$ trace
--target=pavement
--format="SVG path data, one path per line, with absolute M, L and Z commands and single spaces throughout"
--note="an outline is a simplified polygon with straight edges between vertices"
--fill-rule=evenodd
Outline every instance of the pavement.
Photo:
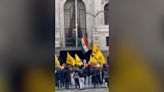
M 61 89 L 54 91 L 57 92 L 108 92 L 108 88 L 88 88 L 90 89 L 85 89 L 81 90 L 77 89 L 65 89 L 59 90 Z
M 95 87 L 88 87 L 84 89 L 80 90 L 81 89 L 75 89 L 77 88 L 73 87 L 69 89 L 64 89 L 66 88 L 59 89 L 57 88 L 55 92 L 109 92 L 108 88 L 104 85 L 94 88 Z

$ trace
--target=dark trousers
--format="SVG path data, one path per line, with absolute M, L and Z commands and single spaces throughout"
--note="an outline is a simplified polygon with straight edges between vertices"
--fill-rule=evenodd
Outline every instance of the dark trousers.
M 98 80 L 98 84 L 102 85 L 103 81 L 104 80 L 101 80 L 100 76 L 97 76 Z
M 92 81 L 95 88 L 98 84 L 98 77 L 96 76 L 92 76 Z
M 61 78 L 59 81 L 59 88 L 62 88 L 63 86 L 63 80 Z
M 56 80 L 56 85 L 59 89 L 59 80 Z
M 66 86 L 65 85 L 65 81 L 63 79 L 62 83 L 62 87 Z
M 65 88 L 68 89 L 69 89 L 70 80 L 69 79 L 65 79 Z
M 84 84 L 86 84 L 86 76 L 84 76 Z
M 75 88 L 79 87 L 80 89 L 79 80 L 77 77 L 75 80 Z

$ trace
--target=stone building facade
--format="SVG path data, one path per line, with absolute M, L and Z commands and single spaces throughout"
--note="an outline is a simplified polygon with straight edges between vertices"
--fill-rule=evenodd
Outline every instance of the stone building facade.
M 81 25 L 81 29 L 79 30 L 86 31 L 88 35 L 88 40 L 90 48 L 91 48 L 93 43 L 96 43 L 99 48 L 101 49 L 104 54 L 105 57 L 107 57 L 109 52 L 108 41 L 107 41 L 109 38 L 109 28 L 108 21 L 109 17 L 107 17 L 109 13 L 106 12 L 109 10 L 109 0 L 77 0 L 78 9 L 77 10 L 79 13 L 80 14 L 78 19 L 81 20 L 79 25 Z M 72 16 L 68 14 L 72 14 L 67 12 L 66 8 L 71 6 L 71 2 L 73 2 L 76 0 L 55 0 L 55 47 L 56 55 L 59 56 L 61 51 L 74 50 L 80 50 L 81 48 L 79 47 L 67 46 L 67 35 L 66 24 L 71 25 L 71 17 L 69 20 L 68 17 Z M 64 23 L 67 22 L 69 23 Z M 69 2 L 70 4 L 68 4 Z M 83 7 L 85 8 L 82 8 Z

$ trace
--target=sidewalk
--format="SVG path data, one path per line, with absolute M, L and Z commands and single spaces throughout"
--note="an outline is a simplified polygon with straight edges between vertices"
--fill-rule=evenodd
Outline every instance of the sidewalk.
M 83 89 L 95 89 L 108 88 L 108 86 L 107 88 L 105 84 L 102 85 L 97 87 L 90 86 L 92 87 L 86 87 Z M 75 86 L 70 87 L 68 90 L 71 90 L 79 89 L 80 88 L 75 88 Z M 65 87 L 61 88 L 57 88 L 56 86 L 56 90 L 66 90 L 68 89 L 63 88 Z
M 77 89 L 71 90 L 57 90 L 54 92 L 109 92 L 109 89 L 107 88 L 99 88 L 95 89 L 87 89 L 81 90 Z

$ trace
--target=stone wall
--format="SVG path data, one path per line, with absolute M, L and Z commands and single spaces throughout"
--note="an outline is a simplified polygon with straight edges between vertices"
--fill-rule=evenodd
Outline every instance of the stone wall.
M 93 42 L 96 42 L 98 44 L 102 44 L 104 45 L 100 45 L 100 49 L 104 50 L 108 50 L 108 47 L 106 47 L 106 35 L 107 37 L 109 33 L 109 29 L 108 27 L 110 26 L 104 25 L 104 7 L 107 2 L 108 4 L 108 0 L 81 0 L 84 2 L 86 9 L 86 24 L 88 36 L 88 40 L 90 44 L 91 43 L 93 38 Z M 55 18 L 56 19 L 55 21 L 56 25 L 55 23 L 56 30 L 54 31 L 57 33 L 55 37 L 56 37 L 57 41 L 56 39 L 57 42 L 55 42 L 57 47 L 59 46 L 64 47 L 65 43 L 64 38 L 65 40 L 64 31 L 64 8 L 63 10 L 64 4 L 67 0 L 56 0 L 55 11 L 55 15 L 56 13 Z M 96 16 L 93 16 L 94 15 Z

